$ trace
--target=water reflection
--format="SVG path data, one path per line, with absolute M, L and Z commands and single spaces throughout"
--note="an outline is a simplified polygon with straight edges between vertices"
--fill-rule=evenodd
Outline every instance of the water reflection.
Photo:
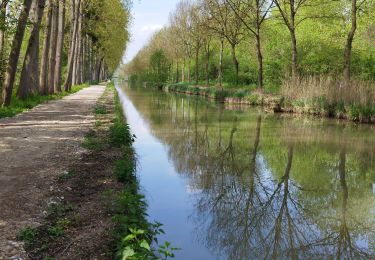
M 143 90 L 127 89 L 126 92 L 138 110 L 149 123 L 153 133 L 168 149 L 168 156 L 172 160 L 177 173 L 188 179 L 194 210 L 189 219 L 194 222 L 196 239 L 206 246 L 216 257 L 228 259 L 327 258 L 353 259 L 364 258 L 375 258 L 375 165 L 374 161 L 375 149 L 374 130 L 371 126 L 337 123 L 333 121 L 272 115 L 265 115 L 255 109 L 241 110 L 228 110 L 219 105 L 194 98 Z

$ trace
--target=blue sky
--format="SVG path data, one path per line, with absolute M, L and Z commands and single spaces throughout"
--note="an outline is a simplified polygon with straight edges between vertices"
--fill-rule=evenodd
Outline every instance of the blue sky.
M 133 9 L 132 8 L 133 20 L 131 26 L 131 41 L 128 45 L 125 55 L 124 60 L 126 62 L 130 61 L 137 53 L 148 41 L 151 35 L 156 31 L 160 29 L 168 23 L 169 15 L 170 12 L 175 9 L 175 7 L 179 0 L 134 0 Z

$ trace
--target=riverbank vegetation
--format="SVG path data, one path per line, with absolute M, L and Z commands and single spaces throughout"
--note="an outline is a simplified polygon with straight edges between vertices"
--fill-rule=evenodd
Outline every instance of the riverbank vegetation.
M 59 95 L 64 92 L 71 92 L 74 85 L 79 85 L 85 82 L 95 83 L 107 79 L 117 67 L 122 57 L 125 45 L 129 37 L 127 29 L 130 17 L 130 1 L 112 0 L 107 1 L 93 0 L 27 0 L 17 1 L 1 0 L 0 5 L 0 89 L 2 94 L 0 100 L 3 107 L 11 107 L 15 104 L 26 101 L 27 106 L 31 106 L 43 100 L 47 100 L 54 97 L 44 98 L 50 95 Z
M 282 102 L 278 105 L 283 111 L 333 116 L 340 118 L 369 122 L 374 121 L 375 113 L 375 23 L 372 18 L 375 13 L 375 4 L 371 1 L 327 1 L 307 0 L 303 1 L 275 0 L 271 1 L 215 0 L 200 0 L 198 1 L 181 1 L 170 15 L 170 22 L 166 27 L 155 33 L 149 42 L 124 69 L 132 82 L 148 82 L 158 86 L 167 86 L 180 92 L 209 88 L 211 92 L 220 92 L 219 96 L 228 97 L 233 102 L 242 102 L 247 99 L 251 103 L 266 103 L 271 95 Z

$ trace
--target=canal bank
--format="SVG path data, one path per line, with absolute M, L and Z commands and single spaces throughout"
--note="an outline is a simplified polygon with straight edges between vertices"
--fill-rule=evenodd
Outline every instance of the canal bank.
M 184 83 L 168 84 L 155 84 L 146 82 L 142 84 L 146 87 L 156 88 L 168 92 L 173 92 L 198 96 L 224 103 L 238 105 L 258 106 L 263 108 L 265 112 L 278 113 L 283 113 L 305 115 L 309 115 L 317 117 L 324 117 L 357 122 L 362 123 L 375 124 L 375 99 L 371 104 L 362 105 L 354 103 L 346 103 L 342 101 L 336 102 L 330 102 L 323 96 L 305 100 L 297 100 L 286 98 L 282 95 L 268 94 L 262 91 L 232 88 L 208 87 L 192 85 Z

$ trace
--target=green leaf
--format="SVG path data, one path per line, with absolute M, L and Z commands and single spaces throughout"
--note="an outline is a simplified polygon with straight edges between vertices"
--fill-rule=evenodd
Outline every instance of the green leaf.
M 140 247 L 141 247 L 149 251 L 151 250 L 151 249 L 149 244 L 145 239 L 140 242 Z
M 126 236 L 123 240 L 123 242 L 128 241 L 130 241 L 134 239 L 135 237 L 135 235 L 134 234 L 130 234 Z
M 123 251 L 122 258 L 122 260 L 126 260 L 130 257 L 135 255 L 135 251 L 131 248 L 130 247 L 126 247 Z

